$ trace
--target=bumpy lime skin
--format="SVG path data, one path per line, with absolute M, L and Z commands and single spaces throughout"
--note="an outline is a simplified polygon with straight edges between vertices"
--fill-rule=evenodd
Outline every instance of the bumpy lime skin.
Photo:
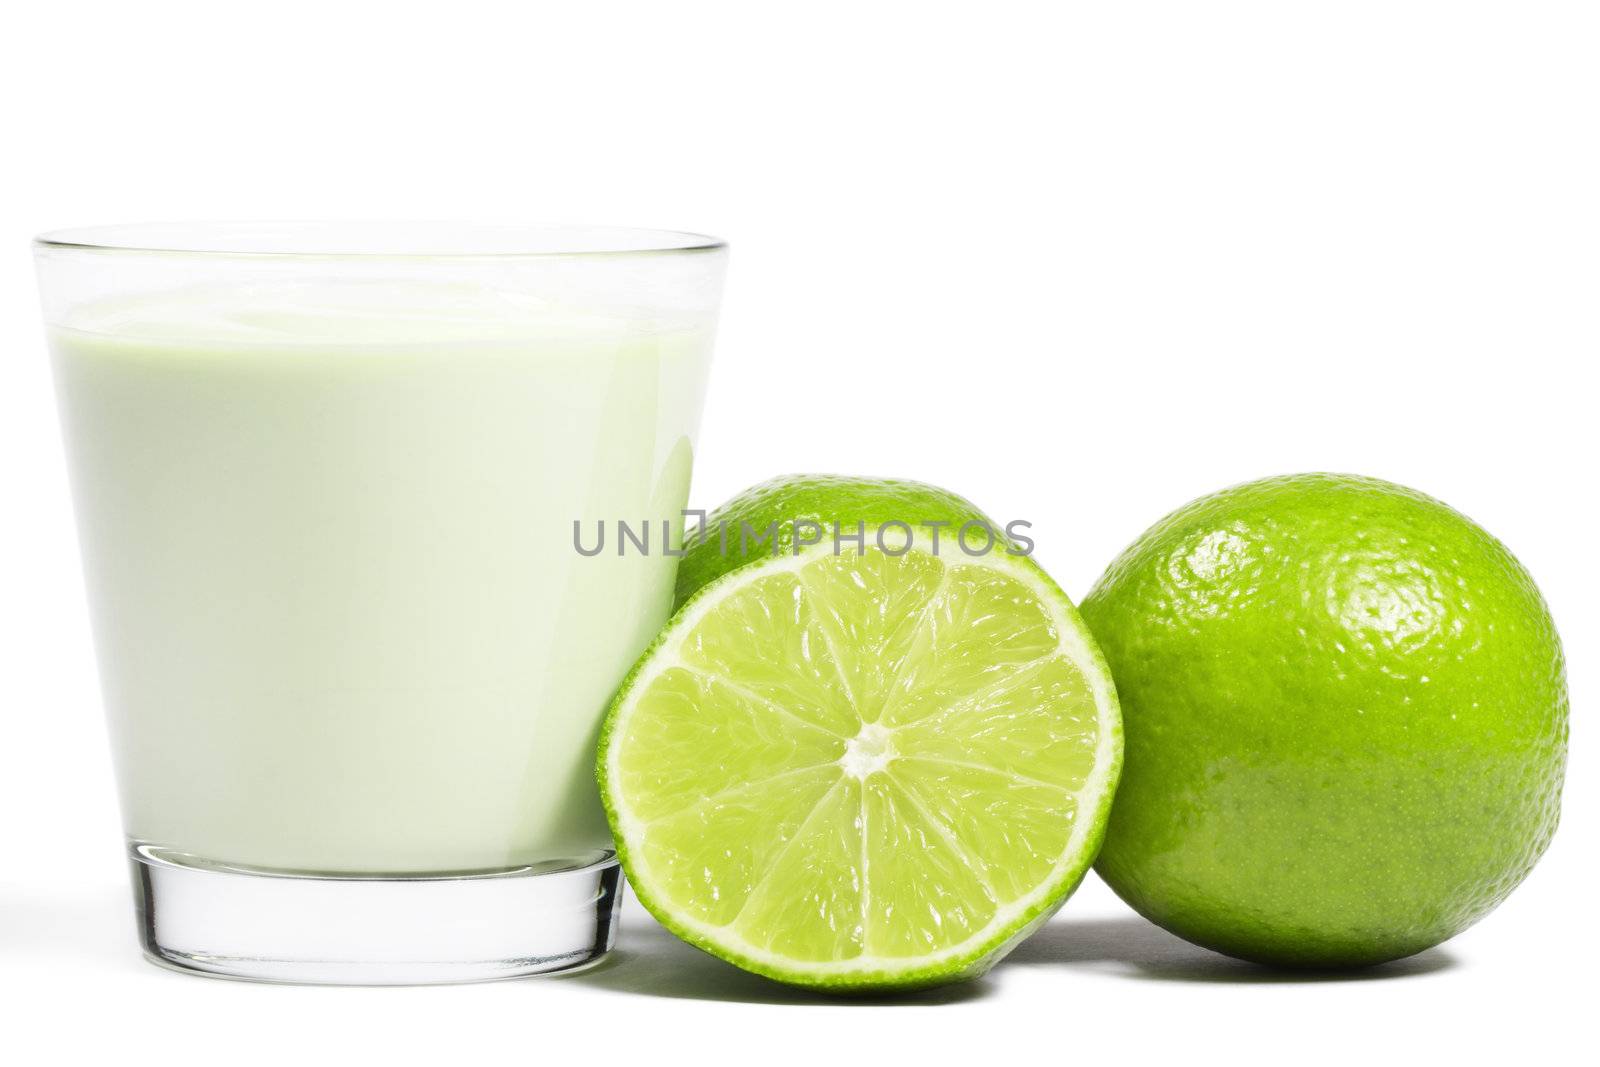
M 829 475 L 787 475 L 764 481 L 736 495 L 710 514 L 704 524 L 689 524 L 677 577 L 675 609 L 717 577 L 748 563 L 793 551 L 797 524 L 814 523 L 822 529 L 822 541 L 832 543 L 836 523 L 842 537 L 852 537 L 863 523 L 868 529 L 889 522 L 907 523 L 919 544 L 930 545 L 937 534 L 939 555 L 959 558 L 958 532 L 966 522 L 986 523 L 996 536 L 994 552 L 1015 547 L 1003 538 L 1003 532 L 968 500 L 938 487 L 915 481 Z M 975 529 L 967 542 L 974 552 L 984 543 Z M 757 541 L 775 521 L 777 533 L 773 540 Z M 841 541 L 843 551 L 855 552 L 854 541 Z M 808 538 L 817 536 L 813 528 L 798 526 Z
M 1203 497 L 1164 518 L 1113 562 L 1080 607 L 1112 668 L 1124 714 L 1125 767 L 1097 870 L 1119 895 L 1144 916 L 1192 942 L 1241 958 L 1282 966 L 1333 968 L 1374 964 L 1408 956 L 1444 941 L 1490 911 L 1520 883 L 1546 848 L 1557 825 L 1568 737 L 1568 698 L 1561 646 L 1547 607 L 1528 573 L 1504 546 L 1467 518 L 1422 493 L 1371 478 L 1309 473 L 1266 479 Z

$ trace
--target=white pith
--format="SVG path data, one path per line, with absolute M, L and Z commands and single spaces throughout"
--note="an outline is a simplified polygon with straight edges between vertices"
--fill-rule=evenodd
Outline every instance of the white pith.
M 887 767 L 893 756 L 891 731 L 877 723 L 865 723 L 856 736 L 847 742 L 845 752 L 838 762 L 845 774 L 862 780 Z
M 774 971 L 833 978 L 920 970 L 972 954 L 1016 925 L 1055 893 L 1066 873 L 1079 864 L 1089 836 L 1096 828 L 1098 811 L 1117 761 L 1115 755 L 1120 732 L 1115 700 L 1107 674 L 1081 632 L 1082 624 L 1067 614 L 1067 598 L 1037 572 L 999 551 L 953 561 L 939 555 L 947 583 L 953 569 L 970 566 L 998 571 L 1024 583 L 1047 610 L 1061 642 L 1058 652 L 1081 670 L 1096 707 L 1097 744 L 1092 771 L 1073 797 L 1077 814 L 1065 846 L 1052 870 L 1028 893 L 998 907 L 988 923 L 963 941 L 921 956 L 878 956 L 866 953 L 835 961 L 804 961 L 770 952 L 748 942 L 728 925 L 709 924 L 674 909 L 671 920 L 691 936 Z M 629 686 L 629 698 L 621 705 L 611 727 L 611 737 L 623 738 L 638 699 L 663 672 L 682 666 L 681 645 L 705 617 L 746 584 L 733 580 L 694 601 L 674 623 L 670 634 Z M 871 723 L 847 742 L 845 755 L 837 762 L 844 775 L 861 779 L 885 768 L 894 756 L 892 731 Z M 605 774 L 620 836 L 625 844 L 641 841 L 646 825 L 626 809 L 619 783 L 615 744 L 608 750 Z M 793 555 L 765 562 L 757 570 L 760 577 L 800 570 L 833 549 L 825 542 Z M 638 849 L 630 849 L 631 864 L 647 875 L 649 867 Z M 927 553 L 924 547 L 913 545 L 911 550 Z

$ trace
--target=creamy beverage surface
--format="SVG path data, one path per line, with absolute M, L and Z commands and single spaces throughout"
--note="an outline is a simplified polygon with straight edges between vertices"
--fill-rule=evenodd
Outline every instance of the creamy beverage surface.
M 613 308 L 582 310 L 474 286 L 388 285 L 309 290 L 266 284 L 87 304 L 52 326 L 52 343 L 126 827 L 132 841 L 228 865 L 325 873 L 437 873 L 590 862 L 611 845 L 593 779 L 594 734 L 610 694 L 669 611 L 675 560 L 661 551 L 662 520 L 678 521 L 687 495 L 712 323 Z M 616 520 L 652 525 L 649 553 L 617 554 Z M 574 520 L 591 548 L 601 521 L 609 533 L 603 553 L 587 558 L 574 549 Z

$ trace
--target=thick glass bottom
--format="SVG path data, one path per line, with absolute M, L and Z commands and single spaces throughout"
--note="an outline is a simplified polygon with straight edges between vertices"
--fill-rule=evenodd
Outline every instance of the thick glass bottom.
M 131 852 L 142 949 L 153 962 L 193 973 L 270 982 L 367 985 L 441 984 L 501 979 L 576 968 L 601 958 L 613 944 L 623 881 L 614 855 L 607 850 L 552 869 L 521 868 L 496 872 L 418 876 L 337 876 L 263 871 L 209 863 L 195 857 L 139 844 Z

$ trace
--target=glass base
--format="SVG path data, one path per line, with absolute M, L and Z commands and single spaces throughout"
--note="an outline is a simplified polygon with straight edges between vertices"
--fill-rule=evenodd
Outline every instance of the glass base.
M 607 851 L 555 869 L 522 868 L 499 872 L 436 876 L 337 876 L 292 874 L 210 864 L 198 858 L 141 845 L 132 850 L 132 866 L 142 947 L 152 962 L 193 973 L 270 982 L 354 985 L 397 985 L 475 982 L 572 969 L 600 959 L 613 945 L 623 878 L 613 853 Z

